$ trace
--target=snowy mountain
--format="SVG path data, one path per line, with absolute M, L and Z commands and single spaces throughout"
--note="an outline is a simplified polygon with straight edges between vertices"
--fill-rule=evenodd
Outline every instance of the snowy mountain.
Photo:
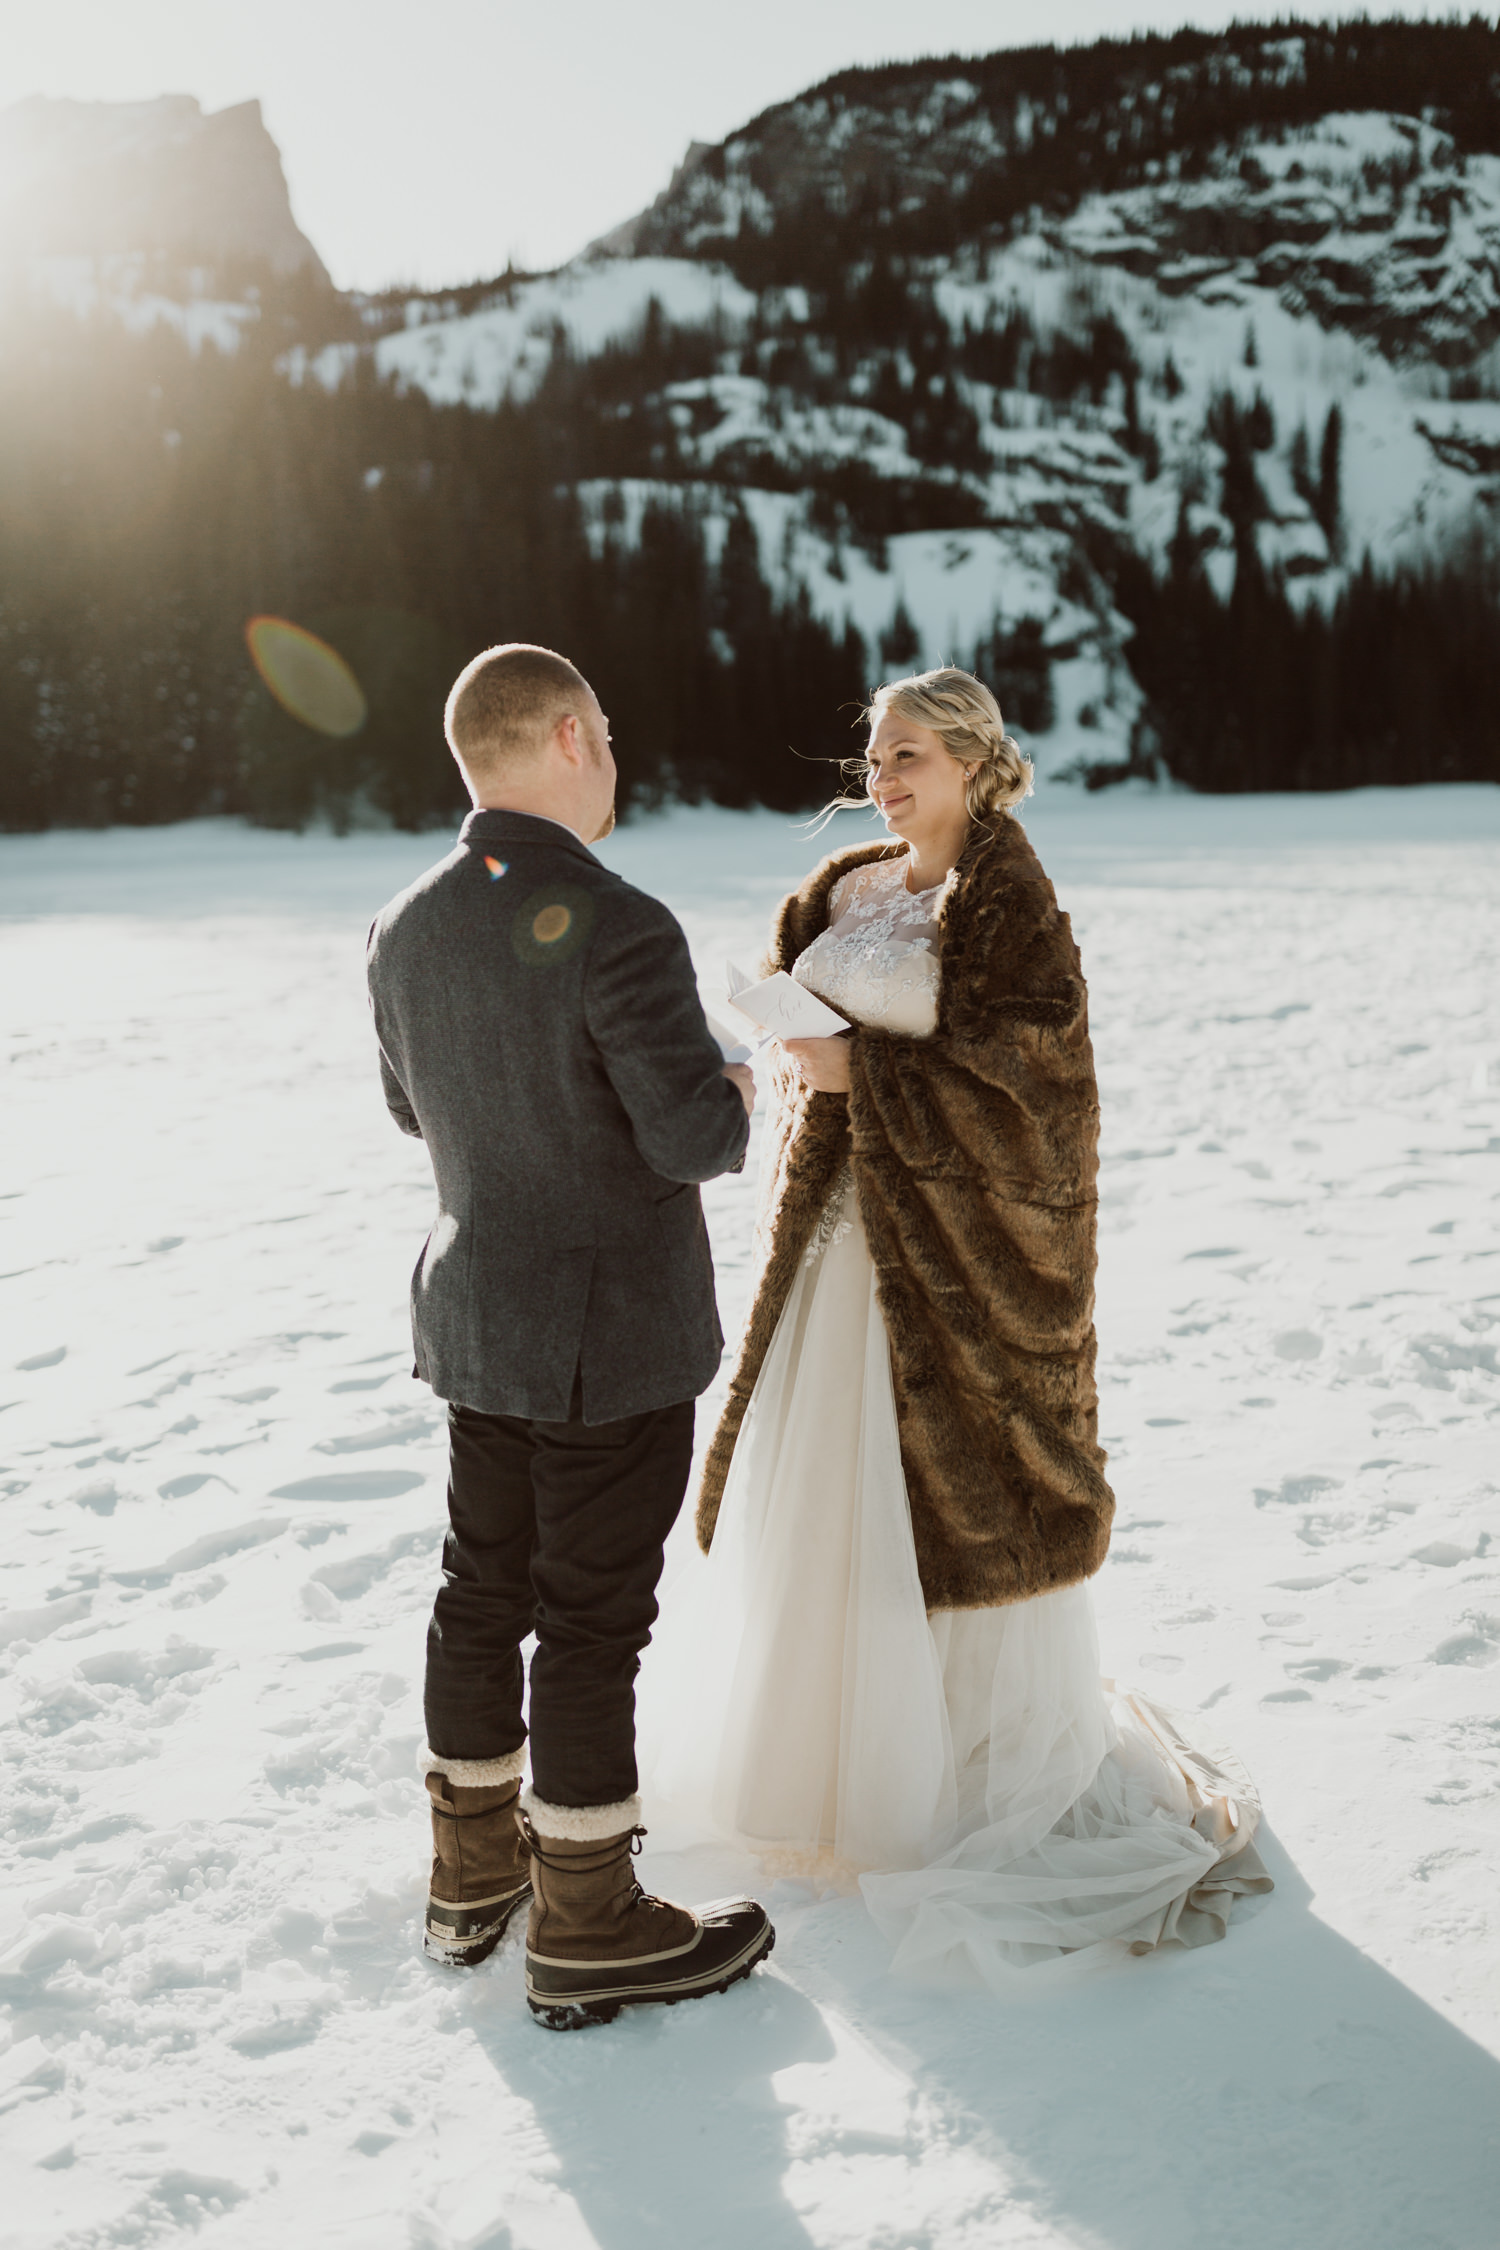
M 488 406 L 534 393 L 559 333 L 575 357 L 618 351 L 653 318 L 717 337 L 711 370 L 642 391 L 619 411 L 671 427 L 652 441 L 671 489 L 750 508 L 766 569 L 869 644 L 959 656 L 1027 627 L 1052 657 L 1053 747 L 1093 755 L 1129 739 L 1141 700 L 1128 666 L 1130 631 L 1087 562 L 1089 530 L 1164 565 L 1184 526 L 1220 599 L 1230 596 L 1246 516 L 1260 561 L 1296 608 L 1334 604 L 1363 559 L 1443 554 L 1500 499 L 1500 44 L 1486 29 L 1408 26 L 1240 31 L 847 73 L 709 147 L 696 144 L 659 202 L 560 275 L 512 286 L 503 301 L 386 337 L 370 348 L 381 371 L 437 400 Z M 1401 106 L 1351 107 L 1362 93 Z
M 881 673 L 948 658 L 986 671 L 1044 774 L 1102 781 L 1161 770 L 1210 790 L 1500 777 L 1500 565 L 1490 528 L 1500 497 L 1500 31 L 1479 22 L 1256 26 L 849 71 L 687 156 L 654 206 L 560 271 L 422 295 L 267 294 L 219 266 L 125 299 L 78 285 L 76 309 L 111 308 L 141 334 L 172 326 L 197 356 L 166 383 L 153 360 L 130 508 L 168 475 L 221 525 L 191 573 L 160 553 L 151 625 L 179 672 L 209 663 L 190 764 L 218 745 L 197 800 L 182 755 L 128 803 L 246 806 L 289 821 L 349 796 L 352 770 L 240 742 L 239 623 L 255 608 L 331 619 L 351 602 L 420 614 L 462 643 L 514 633 L 580 647 L 637 745 L 629 788 L 791 804 L 827 794 L 827 773 L 793 761 L 847 754 L 846 722 L 819 716 L 857 700 Z M 96 145 L 144 172 L 237 118 L 275 169 L 281 243 L 297 237 L 259 119 L 162 103 L 121 115 Z M 451 786 L 438 758 L 418 782 L 365 771 L 357 787 L 404 820 Z M 0 802 L 0 820 L 32 822 L 58 788 L 56 760 Z M 35 737 L 60 740 L 70 683 L 52 685 Z M 670 649 L 670 710 L 641 640 Z M 220 620 L 187 651 L 184 606 L 208 612 Z M 237 485 L 223 447 L 230 427 L 247 459 Z M 196 516 L 173 552 L 202 549 Z

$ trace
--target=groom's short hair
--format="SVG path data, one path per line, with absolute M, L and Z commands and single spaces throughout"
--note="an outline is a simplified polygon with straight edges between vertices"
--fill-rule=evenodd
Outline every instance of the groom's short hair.
M 555 651 L 533 644 L 514 643 L 494 646 L 473 659 L 454 682 L 445 707 L 445 733 L 450 749 L 466 773 L 488 777 L 513 765 L 525 763 L 540 751 L 559 720 L 572 712 L 584 718 L 595 697 L 579 670 Z

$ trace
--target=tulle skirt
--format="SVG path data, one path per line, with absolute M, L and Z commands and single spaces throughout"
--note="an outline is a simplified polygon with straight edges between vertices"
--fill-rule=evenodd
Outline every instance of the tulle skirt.
M 1172 1715 L 1101 1680 L 1091 1597 L 1081 1585 L 997 1609 L 927 1613 L 918 1576 L 897 1429 L 887 1337 L 852 1187 L 837 1190 L 787 1302 L 740 1434 L 711 1551 L 670 1585 L 639 1689 L 642 1771 L 651 1816 L 735 1839 L 759 1853 L 768 1871 L 860 1890 L 903 1969 L 940 1976 L 977 1974 L 997 1989 L 1025 1970 L 1099 1948 L 1205 1942 L 1224 1934 L 1234 1896 L 1271 1888 L 1252 1842 L 1260 1810 L 1250 1781 L 1227 1754 L 1190 1746 Z

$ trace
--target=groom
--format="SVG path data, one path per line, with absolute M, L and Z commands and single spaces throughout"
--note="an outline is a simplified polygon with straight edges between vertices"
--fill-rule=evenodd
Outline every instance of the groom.
M 654 1620 L 664 1541 L 685 1496 L 696 1399 L 717 1372 L 722 1342 L 698 1184 L 743 1162 L 754 1083 L 744 1067 L 726 1067 L 703 1018 L 684 935 L 668 910 L 609 870 L 587 848 L 612 829 L 615 771 L 604 712 L 574 665 L 541 647 L 515 643 L 487 650 L 460 674 L 446 705 L 446 736 L 474 801 L 454 851 L 385 908 L 369 933 L 368 974 L 387 1103 L 401 1127 L 428 1144 L 439 1209 L 411 1287 L 417 1374 L 448 1402 L 450 1474 L 443 1576 L 428 1634 L 425 1708 L 435 1853 L 424 1944 L 436 1958 L 465 1965 L 485 1958 L 529 1898 L 525 1981 L 533 2012 L 555 2029 L 612 2018 L 624 2004 L 698 1997 L 745 1975 L 774 1942 L 763 1908 L 742 1899 L 695 1912 L 642 1893 L 631 1868 L 640 1815 L 634 1742 L 634 1677 Z M 535 1633 L 530 1689 L 531 1786 L 520 1794 L 526 1742 L 521 1643 Z

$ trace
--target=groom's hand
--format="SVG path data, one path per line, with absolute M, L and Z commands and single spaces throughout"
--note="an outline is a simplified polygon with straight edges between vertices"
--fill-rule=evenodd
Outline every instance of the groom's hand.
M 742 1098 L 747 1116 L 753 1113 L 756 1095 L 754 1076 L 748 1064 L 726 1064 L 722 1074 L 736 1086 Z
M 813 1091 L 847 1095 L 850 1089 L 849 1049 L 846 1037 L 841 1034 L 830 1037 L 787 1039 L 780 1042 L 794 1062 L 805 1084 Z

